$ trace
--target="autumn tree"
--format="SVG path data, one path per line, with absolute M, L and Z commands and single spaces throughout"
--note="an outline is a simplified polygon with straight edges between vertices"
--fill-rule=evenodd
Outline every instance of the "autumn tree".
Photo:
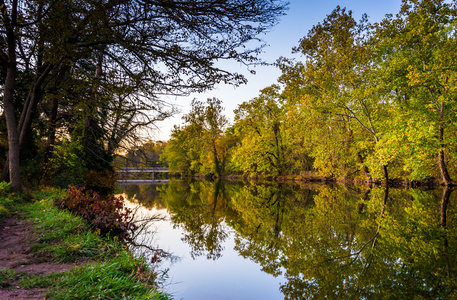
M 454 158 L 453 154 L 456 144 L 455 133 L 457 128 L 455 126 L 457 51 L 455 22 L 456 18 L 455 2 L 448 3 L 440 0 L 428 1 L 403 1 L 400 12 L 394 17 L 389 15 L 378 27 L 378 36 L 383 79 L 386 86 L 392 93 L 391 101 L 395 104 L 395 118 L 390 120 L 391 124 L 390 130 L 385 132 L 382 149 L 390 159 L 400 158 L 404 159 L 405 167 L 412 175 L 412 179 L 421 179 L 436 175 L 432 172 L 438 166 L 443 182 L 446 186 L 455 184 L 450 175 L 449 161 Z
M 113 165 L 115 168 L 132 167 L 140 168 L 155 167 L 164 167 L 164 163 L 160 159 L 161 154 L 162 156 L 163 151 L 166 146 L 166 142 L 150 140 L 146 142 L 132 147 L 123 155 L 116 155 L 113 161 Z
M 222 102 L 216 98 L 208 98 L 206 103 L 193 99 L 192 104 L 191 111 L 187 114 L 183 116 L 184 123 L 182 127 L 175 127 L 171 139 L 166 147 L 164 156 L 166 161 L 172 166 L 180 160 L 184 163 L 188 159 L 189 170 L 206 175 L 213 175 L 217 177 L 221 176 L 224 172 L 226 159 L 228 154 L 227 147 L 230 145 L 224 137 L 224 132 L 228 125 L 228 121 L 223 112 Z
M 304 62 L 296 62 L 283 59 L 278 62 L 283 72 L 280 82 L 284 83 L 288 102 L 287 106 L 302 120 L 304 127 L 310 130 L 305 133 L 308 142 L 312 144 L 312 154 L 315 166 L 325 176 L 347 176 L 358 170 L 363 170 L 367 179 L 376 176 L 376 171 L 382 169 L 384 179 L 388 180 L 387 163 L 380 155 L 371 159 L 377 162 L 371 165 L 372 169 L 367 169 L 367 159 L 374 154 L 374 145 L 379 142 L 379 133 L 383 128 L 387 110 L 383 95 L 376 90 L 376 75 L 373 63 L 375 51 L 372 40 L 373 33 L 365 15 L 360 22 L 355 22 L 351 11 L 338 7 L 321 22 L 314 26 L 294 50 L 304 55 Z
M 286 172 L 286 155 L 284 147 L 283 116 L 284 115 L 281 101 L 279 97 L 279 86 L 272 86 L 262 90 L 259 96 L 249 101 L 242 103 L 235 111 L 235 122 L 234 127 L 239 138 L 240 142 L 233 151 L 232 164 L 234 168 L 243 172 L 248 173 L 272 174 L 281 175 Z
M 167 164 L 170 172 L 180 172 L 194 174 L 199 173 L 200 169 L 200 160 L 199 156 L 201 148 L 201 144 L 197 140 L 193 140 L 190 128 L 183 126 L 179 126 L 175 125 L 172 130 L 171 136 L 160 158 L 159 159 Z

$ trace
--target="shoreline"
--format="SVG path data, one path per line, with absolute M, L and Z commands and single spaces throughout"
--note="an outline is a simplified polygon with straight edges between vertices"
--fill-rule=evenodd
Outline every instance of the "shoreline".
M 43 189 L 24 196 L 0 191 L 0 204 L 7 213 L 0 214 L 0 235 L 6 251 L 0 252 L 0 299 L 67 299 L 67 295 L 72 295 L 72 299 L 90 299 L 109 298 L 122 299 L 129 296 L 138 299 L 152 299 L 169 300 L 170 296 L 160 291 L 157 284 L 159 280 L 156 270 L 150 268 L 143 258 L 135 257 L 129 248 L 115 237 L 103 236 L 93 231 L 90 225 L 80 217 L 55 207 L 53 202 L 66 192 L 59 189 Z

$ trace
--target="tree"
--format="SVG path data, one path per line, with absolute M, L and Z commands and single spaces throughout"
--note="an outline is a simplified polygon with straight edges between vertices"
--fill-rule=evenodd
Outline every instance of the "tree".
M 190 128 L 177 126 L 175 125 L 172 131 L 171 136 L 165 148 L 163 153 L 160 157 L 160 160 L 166 162 L 169 168 L 170 172 L 198 173 L 200 171 L 199 162 L 200 145 L 197 140 L 192 141 L 192 135 L 190 132 Z
M 304 55 L 304 62 L 297 63 L 283 59 L 278 63 L 283 72 L 280 81 L 284 83 L 288 102 L 287 107 L 294 110 L 298 105 L 304 128 L 309 128 L 311 132 L 306 132 L 307 141 L 312 144 L 312 155 L 315 159 L 315 168 L 327 176 L 347 176 L 362 168 L 368 180 L 375 175 L 377 170 L 382 168 L 384 180 L 388 180 L 387 163 L 383 157 L 372 158 L 378 163 L 372 165 L 371 175 L 367 168 L 367 159 L 374 154 L 374 145 L 379 142 L 379 133 L 384 127 L 388 109 L 382 95 L 376 89 L 376 76 L 374 64 L 374 49 L 372 39 L 373 33 L 365 15 L 358 24 L 354 19 L 351 11 L 338 7 L 321 22 L 314 26 L 294 50 Z
M 394 125 L 390 133 L 386 132 L 384 149 L 393 157 L 399 156 L 408 157 L 407 166 L 414 174 L 416 178 L 423 178 L 431 175 L 430 171 L 438 160 L 438 166 L 443 181 L 446 186 L 455 184 L 450 176 L 448 162 L 454 151 L 457 142 L 455 138 L 456 88 L 457 53 L 456 32 L 456 9 L 455 2 L 447 3 L 441 0 L 419 1 L 403 1 L 402 8 L 396 17 L 389 16 L 378 27 L 378 38 L 380 42 L 381 58 L 380 63 L 384 74 L 383 79 L 387 87 L 391 90 L 393 95 L 392 100 L 395 104 L 398 113 L 396 118 L 392 120 Z M 431 157 L 435 157 L 432 167 L 427 163 Z M 403 149 L 406 144 L 409 149 Z M 393 143 L 388 141 L 399 141 Z
M 14 105 L 13 101 L 17 72 L 17 62 L 16 53 L 18 17 L 18 3 L 16 0 L 11 3 L 11 9 L 9 11 L 3 1 L 0 1 L 0 8 L 2 15 L 2 23 L 4 30 L 4 41 L 6 41 L 6 49 L 0 55 L 2 60 L 2 64 L 6 66 L 6 76 L 4 84 L 3 102 L 7 128 L 9 149 L 8 159 L 9 161 L 9 168 L 11 176 L 11 183 L 14 190 L 18 192 L 22 191 L 19 168 L 19 140 L 16 117 L 14 111 Z
M 284 117 L 283 109 L 279 97 L 279 86 L 272 86 L 262 90 L 259 96 L 249 101 L 242 103 L 235 111 L 235 122 L 234 127 L 237 133 L 240 137 L 240 143 L 235 147 L 232 162 L 236 169 L 240 170 L 246 173 L 257 173 L 283 175 L 286 171 L 286 151 L 284 147 L 283 119 Z
M 245 79 L 242 75 L 222 69 L 215 62 L 222 60 L 234 60 L 246 65 L 259 63 L 256 57 L 263 46 L 262 42 L 251 48 L 245 48 L 246 44 L 260 41 L 258 36 L 273 26 L 286 8 L 284 2 L 263 0 L 221 1 L 136 1 L 116 0 L 96 1 L 14 0 L 0 2 L 2 13 L 1 35 L 7 44 L 2 45 L 0 53 L 2 68 L 6 73 L 4 102 L 10 139 L 9 150 L 11 177 L 15 189 L 20 189 L 19 162 L 19 149 L 28 137 L 38 105 L 49 91 L 48 80 L 52 75 L 57 76 L 58 72 L 69 66 L 73 78 L 92 83 L 89 103 L 102 91 L 98 88 L 105 85 L 105 78 L 113 78 L 118 85 L 122 82 L 133 88 L 134 94 L 145 100 L 134 108 L 149 111 L 156 111 L 162 94 L 185 95 L 191 92 L 208 90 L 218 82 L 237 84 L 245 83 Z M 12 103 L 17 66 L 35 73 L 29 86 L 30 96 L 21 100 L 19 124 L 15 125 Z M 103 108 L 88 105 L 86 109 L 99 117 L 105 115 Z M 104 120 L 99 118 L 97 128 Z M 97 100 L 94 104 L 104 104 Z
M 168 142 L 163 155 L 162 159 L 166 161 L 172 171 L 181 171 L 213 176 L 220 177 L 224 173 L 229 150 L 233 143 L 230 134 L 226 135 L 225 130 L 229 122 L 223 114 L 222 102 L 216 98 L 208 98 L 206 103 L 194 99 L 192 102 L 192 107 L 190 112 L 183 116 L 184 123 L 181 127 L 177 126 L 174 127 L 171 138 Z
M 216 98 L 208 98 L 206 104 L 203 103 L 194 99 L 192 102 L 192 110 L 186 115 L 183 118 L 188 125 L 192 134 L 193 139 L 201 143 L 203 152 L 200 156 L 202 164 L 209 172 L 213 173 L 217 176 L 221 176 L 224 172 L 222 162 L 226 153 L 222 153 L 220 147 L 220 142 L 224 132 L 228 124 L 227 118 L 222 114 L 223 112 L 222 102 Z M 211 162 L 207 163 L 203 161 L 210 158 Z M 205 155 L 205 152 L 210 155 Z

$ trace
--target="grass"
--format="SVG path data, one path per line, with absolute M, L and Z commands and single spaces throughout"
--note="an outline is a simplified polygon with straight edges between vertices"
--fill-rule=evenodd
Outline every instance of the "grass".
M 52 299 L 156 299 L 165 300 L 170 298 L 168 296 L 157 291 L 155 287 L 146 283 L 148 279 L 138 266 L 138 261 L 129 256 L 120 255 L 108 262 L 95 262 L 79 266 L 66 273 L 56 273 L 41 277 L 24 278 L 19 285 L 24 288 L 31 288 L 35 287 L 48 288 L 52 287 L 48 295 Z
M 4 269 L 0 269 L 0 288 L 3 288 L 8 287 L 12 284 L 10 283 L 20 278 L 21 276 L 21 274 L 15 272 L 14 270 L 5 268 Z
M 93 231 L 83 219 L 68 212 L 57 209 L 53 204 L 54 200 L 63 195 L 64 191 L 56 189 L 45 189 L 32 194 L 33 202 L 18 201 L 14 204 L 0 200 L 0 204 L 5 203 L 7 209 L 13 207 L 18 210 L 32 223 L 37 234 L 37 243 L 32 249 L 37 255 L 54 262 L 63 263 L 74 263 L 78 266 L 65 273 L 56 273 L 44 276 L 31 277 L 16 273 L 12 270 L 6 269 L 0 271 L 0 277 L 5 279 L 0 280 L 0 286 L 6 285 L 13 280 L 19 280 L 19 285 L 24 288 L 45 287 L 49 292 L 47 296 L 53 299 L 158 299 L 165 300 L 171 297 L 157 290 L 157 274 L 148 268 L 144 260 L 133 255 L 126 245 L 113 238 L 104 237 Z

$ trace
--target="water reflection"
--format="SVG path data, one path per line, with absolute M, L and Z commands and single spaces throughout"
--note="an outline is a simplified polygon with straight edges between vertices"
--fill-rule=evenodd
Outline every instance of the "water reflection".
M 380 187 L 369 190 L 323 185 L 310 188 L 301 188 L 295 185 L 263 184 L 231 184 L 219 182 L 185 182 L 173 181 L 166 185 L 158 187 L 146 186 L 127 186 L 122 189 L 130 198 L 134 196 L 148 207 L 166 208 L 170 214 L 173 226 L 183 232 L 181 238 L 190 248 L 190 254 L 193 259 L 204 257 L 209 260 L 219 260 L 227 250 L 223 248 L 228 238 L 233 238 L 233 249 L 242 257 L 256 263 L 265 273 L 286 278 L 279 287 L 284 299 L 333 298 L 375 299 L 386 298 L 442 299 L 456 297 L 456 226 L 455 194 L 450 190 L 432 191 L 387 189 Z M 246 299 L 252 299 L 247 292 Z

